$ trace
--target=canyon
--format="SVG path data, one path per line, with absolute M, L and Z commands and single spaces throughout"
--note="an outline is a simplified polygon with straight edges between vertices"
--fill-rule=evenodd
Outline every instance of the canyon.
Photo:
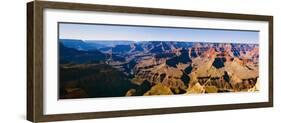
M 85 40 L 87 41 L 68 39 L 59 39 L 59 70 L 60 80 L 59 78 L 60 92 L 60 99 L 81 98 L 109 97 L 132 96 L 165 95 L 183 94 L 181 95 L 215 93 L 238 92 L 254 92 L 259 91 L 259 48 L 258 44 L 254 44 L 201 42 L 175 41 L 120 41 L 122 40 L 111 41 Z

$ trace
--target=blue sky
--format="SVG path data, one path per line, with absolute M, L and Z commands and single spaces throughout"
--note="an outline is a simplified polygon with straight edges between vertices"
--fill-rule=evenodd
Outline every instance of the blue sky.
M 59 39 L 70 39 L 93 40 L 120 40 L 143 41 L 178 41 L 207 42 L 230 43 L 258 43 L 259 39 L 259 32 L 255 31 L 224 30 L 204 29 L 180 28 L 151 27 L 130 26 L 110 25 L 84 24 L 63 23 L 59 23 Z

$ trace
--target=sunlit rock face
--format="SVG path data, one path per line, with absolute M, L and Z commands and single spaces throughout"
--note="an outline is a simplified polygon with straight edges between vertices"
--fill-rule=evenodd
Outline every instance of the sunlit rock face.
M 170 88 L 174 94 L 187 93 L 187 94 L 198 93 L 210 93 L 231 92 L 250 91 L 259 89 L 256 85 L 259 71 L 258 70 L 258 45 L 252 44 L 227 44 L 205 43 L 191 43 L 193 44 L 183 48 L 179 48 L 175 46 L 170 46 L 171 48 L 163 53 L 158 53 L 157 57 L 151 57 L 147 59 L 139 61 L 135 68 L 135 72 L 133 82 L 140 83 L 144 80 L 148 80 L 150 82 L 155 84 L 160 83 L 165 86 Z
M 76 46 L 67 43 L 67 48 L 61 44 L 62 50 L 61 69 L 67 73 L 72 73 L 70 69 L 82 69 L 74 65 L 78 64 L 85 69 L 92 71 L 101 77 L 101 73 L 99 73 L 90 68 L 98 68 L 106 73 L 102 75 L 113 75 L 102 79 L 94 77 L 90 74 L 84 75 L 82 80 L 63 80 L 65 84 L 61 90 L 65 93 L 64 98 L 80 95 L 74 93 L 73 89 L 80 93 L 84 97 L 89 97 L 89 95 L 94 95 L 94 91 L 86 87 L 88 83 L 93 87 L 98 87 L 102 90 L 109 90 L 121 88 L 118 93 L 104 92 L 106 96 L 131 96 L 154 95 L 192 94 L 234 92 L 252 92 L 259 91 L 259 48 L 257 44 L 214 43 L 200 43 L 186 42 L 164 41 L 143 41 L 137 42 L 131 41 L 129 42 L 114 42 L 110 45 L 99 45 L 95 48 L 87 47 L 82 43 L 76 43 L 84 47 L 81 48 L 92 50 L 75 50 Z M 115 86 L 114 88 L 109 85 L 98 83 L 104 81 Z M 115 82 L 109 78 L 119 80 Z M 93 41 L 92 44 L 98 44 Z M 87 82 L 89 81 L 96 81 L 94 82 Z

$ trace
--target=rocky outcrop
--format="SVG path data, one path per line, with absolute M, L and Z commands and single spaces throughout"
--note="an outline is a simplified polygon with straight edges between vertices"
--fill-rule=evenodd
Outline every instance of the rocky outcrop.
M 258 44 L 213 43 L 201 42 L 194 43 L 190 42 L 164 41 L 108 41 L 105 44 L 104 41 L 92 41 L 88 42 L 72 40 L 68 41 L 60 42 L 60 76 L 61 80 L 60 93 L 60 98 L 75 98 L 98 97 L 129 96 L 156 95 L 186 94 L 209 93 L 236 92 L 254 92 L 259 91 L 260 87 L 259 82 L 259 48 Z

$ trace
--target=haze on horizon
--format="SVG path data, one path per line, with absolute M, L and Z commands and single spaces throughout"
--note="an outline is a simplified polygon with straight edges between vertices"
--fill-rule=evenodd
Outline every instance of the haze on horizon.
M 226 43 L 238 43 L 257 44 L 259 41 L 259 31 L 231 30 L 206 29 L 192 28 L 162 27 L 140 26 L 115 25 L 89 24 L 65 23 L 59 23 L 59 39 L 78 39 L 86 41 L 89 40 L 117 40 L 140 41 L 182 41 L 203 42 Z

